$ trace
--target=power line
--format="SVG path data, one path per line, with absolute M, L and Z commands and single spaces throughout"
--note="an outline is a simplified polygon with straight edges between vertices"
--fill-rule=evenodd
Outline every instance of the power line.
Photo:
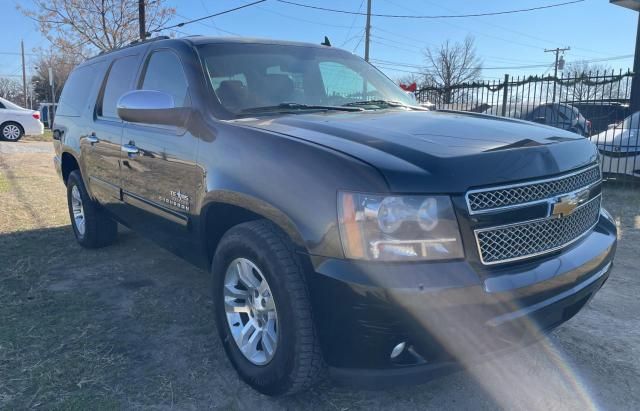
M 174 25 L 166 27 L 159 28 L 151 31 L 151 33 L 158 32 L 164 30 L 173 29 L 177 27 L 183 27 L 183 26 L 204 20 L 214 17 L 229 13 L 242 9 L 267 1 L 268 0 L 258 0 L 251 3 L 246 4 L 230 9 L 226 10 L 206 16 L 194 19 Z
M 197 23 L 204 27 L 211 29 L 212 28 L 219 32 L 220 32 L 236 36 L 241 36 L 240 34 L 221 29 L 212 20 L 211 25 L 210 25 L 202 21 L 200 21 Z M 187 17 L 181 14 L 177 13 L 176 14 L 176 15 L 182 18 L 188 19 L 190 17 Z M 184 35 L 189 35 L 188 33 L 182 32 L 174 29 L 170 29 Z
M 393 44 L 391 44 L 381 41 L 376 37 L 375 39 L 371 40 L 372 43 L 392 48 L 396 50 L 397 51 L 398 50 L 413 54 L 415 54 L 417 50 L 413 50 L 408 48 L 406 48 Z
M 350 40 L 349 36 L 350 36 L 352 30 L 357 20 L 358 16 L 356 16 L 358 15 L 354 16 L 351 24 L 347 33 L 345 37 L 347 39 L 342 43 L 341 47 L 347 44 Z M 360 7 L 359 5 L 358 11 L 360 11 L 361 10 L 365 0 L 361 0 Z
M 418 65 L 379 59 L 373 59 L 373 61 L 376 65 L 389 66 L 420 69 L 424 67 Z M 491 67 L 478 67 L 479 69 L 486 70 L 500 70 L 517 69 L 536 68 L 549 67 L 548 63 L 544 64 L 539 64 L 527 65 L 513 66 Z M 589 63 L 627 59 L 632 57 L 635 55 L 625 55 L 603 58 L 588 60 L 579 60 L 580 62 Z M 385 67 L 387 68 L 399 71 L 417 74 L 422 74 L 422 72 L 417 71 L 397 70 L 392 67 Z
M 510 32 L 542 42 L 548 44 L 558 44 L 556 40 L 551 40 L 512 29 L 490 22 L 480 19 L 472 19 L 482 24 L 498 28 L 499 29 Z M 425 0 L 428 3 L 446 11 L 454 12 L 456 11 L 443 5 L 433 1 Z M 605 53 L 598 51 L 585 48 L 575 47 L 575 49 L 589 52 L 594 53 L 607 55 Z M 407 10 L 409 8 L 403 7 Z M 416 10 L 409 10 L 412 11 Z
M 433 19 L 456 18 L 463 18 L 501 15 L 527 12 L 557 7 L 584 2 L 586 0 L 574 0 L 561 3 L 557 3 L 548 5 L 529 8 L 501 11 L 469 14 L 449 15 L 402 15 L 380 14 L 372 14 L 370 15 L 376 17 L 395 18 L 420 19 Z M 367 16 L 367 13 L 357 12 L 345 10 L 335 9 L 303 4 L 287 0 L 276 0 L 278 2 L 295 6 L 330 12 L 346 14 Z
M 277 11 L 268 8 L 257 6 L 256 8 L 266 12 L 290 19 L 306 23 L 312 24 L 329 27 L 332 27 L 352 30 L 353 26 L 325 23 L 322 22 L 309 20 L 293 16 Z
M 21 53 L 19 52 L 0 52 L 0 55 L 21 55 Z M 36 56 L 36 54 L 32 53 L 24 53 L 24 55 L 32 56 Z

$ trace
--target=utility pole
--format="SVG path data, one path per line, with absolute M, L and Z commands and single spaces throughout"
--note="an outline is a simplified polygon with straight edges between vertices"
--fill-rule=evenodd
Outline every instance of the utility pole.
M 49 67 L 48 69 L 50 88 L 51 86 L 51 91 L 52 103 L 49 118 L 49 125 L 50 129 L 52 127 L 55 114 L 56 110 L 55 93 L 54 82 L 53 71 L 51 67 Z
M 145 11 L 145 0 L 138 0 L 139 18 L 139 31 L 140 41 L 144 41 L 146 38 L 146 32 Z
M 365 32 L 365 54 L 364 58 L 368 63 L 369 59 L 370 36 L 371 24 L 370 25 L 371 18 L 371 0 L 367 0 L 367 14 Z
M 555 53 L 554 77 L 554 78 L 552 102 L 555 102 L 556 95 L 557 75 L 559 64 L 559 57 L 561 52 L 568 51 L 570 50 L 570 46 L 565 48 L 545 49 L 544 52 L 551 52 Z
M 635 52 L 634 56 L 633 75 L 630 96 L 630 107 L 631 113 L 635 113 L 636 111 L 640 111 L 640 13 L 639 13 L 636 33 Z M 616 5 L 640 12 L 640 0 L 610 0 L 610 3 Z
M 21 41 L 21 48 L 22 70 L 23 92 L 24 107 L 26 108 L 30 108 L 27 104 L 27 96 L 26 75 L 25 60 L 24 47 L 24 43 L 22 39 Z

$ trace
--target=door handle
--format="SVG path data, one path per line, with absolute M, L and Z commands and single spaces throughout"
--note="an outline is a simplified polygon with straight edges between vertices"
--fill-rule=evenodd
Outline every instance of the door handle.
M 121 146 L 121 151 L 130 155 L 138 154 L 139 153 L 139 149 L 134 145 L 130 144 L 126 144 Z
M 99 139 L 94 135 L 96 134 L 93 134 L 86 137 L 86 141 L 87 141 L 92 145 L 99 142 Z

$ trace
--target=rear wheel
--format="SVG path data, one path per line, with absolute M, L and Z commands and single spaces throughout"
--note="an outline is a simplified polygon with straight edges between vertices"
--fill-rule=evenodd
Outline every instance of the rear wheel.
M 312 317 L 302 264 L 291 240 L 270 221 L 260 220 L 238 225 L 227 232 L 222 239 L 216 251 L 212 265 L 216 322 L 217 328 L 227 355 L 242 379 L 256 390 L 268 395 L 287 395 L 303 390 L 318 381 L 324 367 Z
M 95 202 L 91 199 L 85 187 L 79 171 L 76 170 L 70 173 L 67 183 L 67 191 L 68 205 L 71 222 L 76 239 L 81 246 L 88 248 L 99 248 L 113 243 L 117 237 L 117 223 L 107 215 L 105 211 Z
M 18 141 L 24 135 L 24 131 L 20 125 L 20 124 L 13 122 L 8 122 L 3 124 L 0 128 L 0 136 L 3 140 L 8 141 Z

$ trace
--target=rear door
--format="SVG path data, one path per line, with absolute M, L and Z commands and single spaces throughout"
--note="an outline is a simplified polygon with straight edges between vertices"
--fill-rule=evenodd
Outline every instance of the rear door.
M 126 221 L 132 226 L 142 226 L 146 232 L 179 254 L 181 239 L 186 239 L 188 225 L 192 212 L 191 207 L 195 204 L 196 188 L 198 184 L 196 160 L 197 139 L 187 131 L 186 126 L 172 126 L 126 123 L 124 128 L 123 145 L 138 152 L 134 153 L 122 153 L 122 192 L 127 212 Z M 161 91 L 173 96 L 176 107 L 189 107 L 190 103 L 188 82 L 179 56 L 171 49 L 161 48 L 150 52 L 146 59 L 138 85 L 138 89 Z
M 86 172 L 89 177 L 89 184 L 92 195 L 102 204 L 117 214 L 120 201 L 120 177 L 121 167 L 120 158 L 123 124 L 117 115 L 116 104 L 121 95 L 133 88 L 139 64 L 139 57 L 135 55 L 127 55 L 114 59 L 111 63 L 97 98 L 93 120 L 85 136 L 81 140 L 81 146 Z

